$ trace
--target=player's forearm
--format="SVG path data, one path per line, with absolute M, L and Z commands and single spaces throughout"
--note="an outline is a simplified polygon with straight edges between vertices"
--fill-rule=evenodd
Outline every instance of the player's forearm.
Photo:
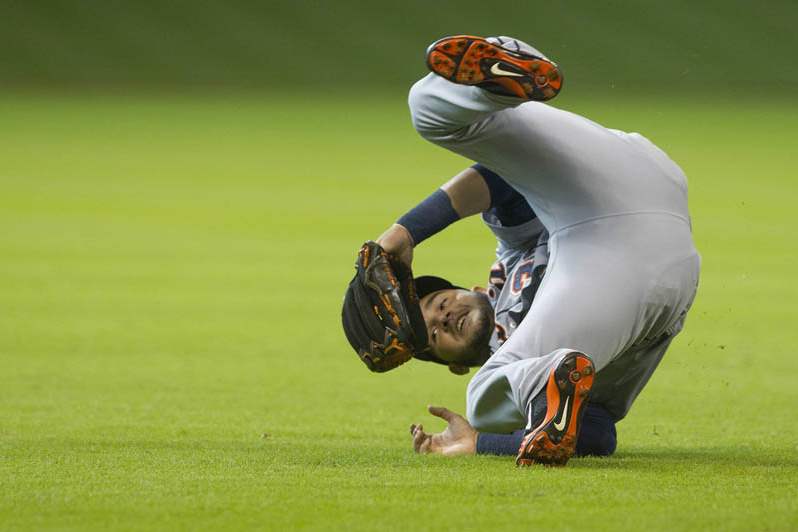
M 517 455 L 524 436 L 524 430 L 519 430 L 509 434 L 497 434 L 481 432 L 478 434 L 476 446 L 476 454 L 505 455 Z
M 476 164 L 457 175 L 398 220 L 397 224 L 406 229 L 411 238 L 413 246 L 441 231 L 457 220 L 493 209 L 495 215 L 503 225 L 511 226 L 518 225 L 535 218 L 535 214 L 524 197 L 505 181 L 502 177 L 481 165 Z

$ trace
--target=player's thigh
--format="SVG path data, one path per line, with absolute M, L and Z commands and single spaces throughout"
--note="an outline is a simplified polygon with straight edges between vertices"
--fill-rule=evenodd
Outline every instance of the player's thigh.
M 630 283 L 627 275 L 617 275 L 597 267 L 580 273 L 581 268 L 571 268 L 555 264 L 546 275 L 531 309 L 518 328 L 473 378 L 469 384 L 467 400 L 469 419 L 484 426 L 509 428 L 522 421 L 527 402 L 542 389 L 551 370 L 566 352 L 578 351 L 589 354 L 599 372 L 630 342 L 638 323 L 641 298 L 637 288 L 629 288 Z
M 412 122 L 419 133 L 428 140 L 465 157 L 479 162 L 498 172 L 525 193 L 550 195 L 552 186 L 580 175 L 576 170 L 574 153 L 580 154 L 579 160 L 599 157 L 591 166 L 593 174 L 618 160 L 619 150 L 617 137 L 584 118 L 538 102 L 527 102 L 520 105 L 517 99 L 499 97 L 475 87 L 455 84 L 434 75 L 429 75 L 416 83 L 410 91 L 409 100 Z
M 660 339 L 648 344 L 630 348 L 615 359 L 597 375 L 591 393 L 591 401 L 601 405 L 610 412 L 616 421 L 625 417 L 634 402 L 648 382 L 664 356 L 674 337 L 670 335 L 663 335 Z
M 584 352 L 593 358 L 596 369 L 600 370 L 633 341 L 639 324 L 645 280 L 631 279 L 628 272 L 615 271 L 611 268 L 589 267 L 590 262 L 586 260 L 588 267 L 571 269 L 556 266 L 548 272 L 531 308 L 519 327 L 501 348 L 507 358 L 524 358 L 544 355 L 558 349 L 567 348 Z

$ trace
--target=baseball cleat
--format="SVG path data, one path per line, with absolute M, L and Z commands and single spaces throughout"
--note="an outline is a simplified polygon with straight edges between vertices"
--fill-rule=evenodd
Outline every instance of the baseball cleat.
M 426 57 L 428 68 L 434 73 L 454 83 L 478 86 L 486 90 L 502 95 L 514 96 L 525 100 L 546 101 L 555 97 L 561 91 L 563 79 L 558 66 L 528 44 L 506 37 L 492 37 L 487 39 L 468 35 L 459 35 L 442 38 L 428 47 Z
M 547 410 L 543 421 L 524 437 L 515 462 L 519 466 L 526 466 L 538 463 L 546 465 L 564 466 L 574 453 L 582 419 L 595 374 L 594 364 L 586 354 L 571 351 L 551 372 L 546 387 Z

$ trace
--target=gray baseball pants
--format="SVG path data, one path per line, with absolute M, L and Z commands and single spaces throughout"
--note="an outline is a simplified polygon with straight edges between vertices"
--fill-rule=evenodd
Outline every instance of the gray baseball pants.
M 431 74 L 417 82 L 410 91 L 409 102 L 414 127 L 425 139 L 492 169 L 525 197 L 550 233 L 550 257 L 547 272 L 530 309 L 516 331 L 472 378 L 467 389 L 467 418 L 480 431 L 509 432 L 525 427 L 527 403 L 544 388 L 548 375 L 568 351 L 576 350 L 589 354 L 598 370 L 590 401 L 605 406 L 617 420 L 623 418 L 661 360 L 673 337 L 679 332 L 697 289 L 700 259 L 693 242 L 687 204 L 687 182 L 682 170 L 651 142 L 639 134 L 608 129 L 575 114 L 540 103 L 497 96 L 476 87 L 458 85 Z

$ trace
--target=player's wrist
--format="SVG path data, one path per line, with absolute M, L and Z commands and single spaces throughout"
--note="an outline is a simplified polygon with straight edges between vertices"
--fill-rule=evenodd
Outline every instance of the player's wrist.
M 501 455 L 516 455 L 523 439 L 524 431 L 520 430 L 509 434 L 498 434 L 483 432 L 476 433 L 475 438 L 475 454 Z
M 387 228 L 376 240 L 376 243 L 380 245 L 388 254 L 400 255 L 405 251 L 410 250 L 414 247 L 414 243 L 412 237 L 407 229 L 396 223 Z
M 479 432 L 473 430 L 469 438 L 468 455 L 477 455 L 477 445 L 479 436 Z
M 461 218 L 454 208 L 451 199 L 448 194 L 441 189 L 438 189 L 399 219 L 395 224 L 406 230 L 413 245 L 417 245 L 426 239 L 441 231 Z
M 416 245 L 412 235 L 408 229 L 404 226 L 397 222 L 391 226 L 391 230 L 395 231 L 397 235 L 406 240 L 407 245 L 412 248 Z

